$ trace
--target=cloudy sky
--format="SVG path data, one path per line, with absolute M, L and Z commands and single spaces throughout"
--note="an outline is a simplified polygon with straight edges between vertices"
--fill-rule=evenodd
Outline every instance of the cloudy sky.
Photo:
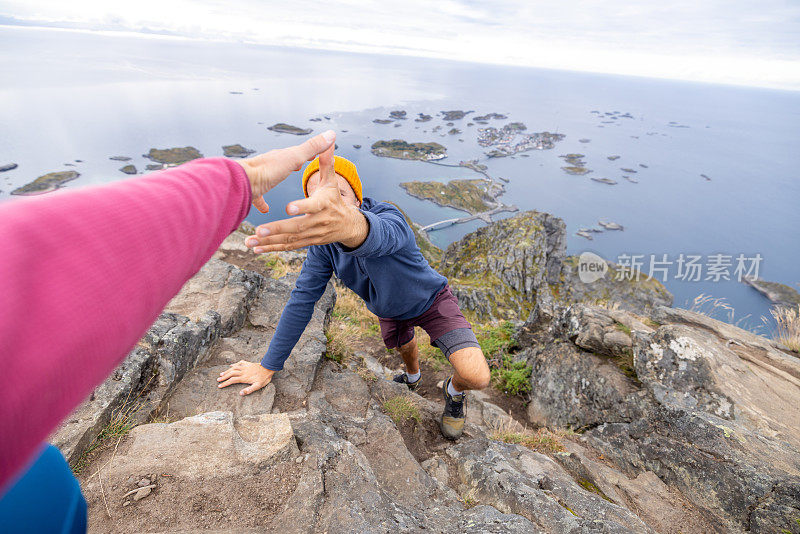
M 491 0 L 414 0 L 396 1 L 341 0 L 331 3 L 317 0 L 268 1 L 260 0 L 105 0 L 0 0 L 0 23 L 46 25 L 87 29 L 160 33 L 189 37 L 362 52 L 399 54 L 503 64 L 636 75 L 800 90 L 800 0 L 670 0 L 665 2 L 617 0 L 591 1 Z

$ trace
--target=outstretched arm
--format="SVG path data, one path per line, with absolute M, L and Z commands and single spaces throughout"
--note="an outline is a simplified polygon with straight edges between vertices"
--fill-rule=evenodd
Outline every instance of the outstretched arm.
M 237 383 L 250 384 L 240 391 L 240 395 L 247 395 L 264 387 L 270 383 L 275 372 L 283 369 L 284 364 L 312 317 L 315 305 L 324 292 L 333 270 L 329 257 L 317 247 L 311 247 L 290 297 L 282 313 L 275 332 L 271 339 L 268 351 L 259 363 L 241 360 L 222 372 L 218 378 L 218 387 L 223 388 Z
M 165 305 L 211 256 L 225 237 L 237 228 L 246 215 L 251 201 L 257 201 L 268 189 L 333 143 L 332 131 L 328 139 L 318 136 L 295 148 L 278 150 L 238 163 L 222 158 L 200 159 L 163 172 L 106 185 L 59 192 L 0 204 L 0 373 L 6 379 L 0 391 L 0 492 L 50 433 L 130 351 L 160 313 Z

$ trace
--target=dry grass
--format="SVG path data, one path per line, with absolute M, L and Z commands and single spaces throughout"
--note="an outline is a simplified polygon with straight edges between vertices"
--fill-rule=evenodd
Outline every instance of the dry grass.
M 100 450 L 102 446 L 115 440 L 119 441 L 123 437 L 137 424 L 130 419 L 135 410 L 133 405 L 125 409 L 123 404 L 123 407 L 113 413 L 110 421 L 100 432 L 85 451 L 73 462 L 72 469 L 74 474 L 78 475 L 90 462 L 93 457 L 95 452 Z
M 716 298 L 710 295 L 705 294 L 701 294 L 694 298 L 691 305 L 688 309 L 693 312 L 702 314 L 714 319 L 725 322 L 743 329 L 755 332 L 762 326 L 757 324 L 755 328 L 748 327 L 747 322 L 751 317 L 749 314 L 737 319 L 735 315 L 735 308 L 731 305 L 723 298 Z
M 543 427 L 536 430 L 521 427 L 515 420 L 513 423 L 505 425 L 491 432 L 489 437 L 494 440 L 512 444 L 521 445 L 535 451 L 543 453 L 550 453 L 561 452 L 565 450 L 562 442 L 564 437 L 574 433 L 569 430 L 564 430 L 552 431 Z
M 773 338 L 795 352 L 800 352 L 800 304 L 796 307 L 774 307 L 770 312 L 776 324 L 773 334 Z M 766 319 L 762 317 L 762 320 L 766 323 Z
M 352 291 L 337 282 L 336 286 L 337 296 L 336 303 L 332 312 L 330 321 L 325 333 L 328 341 L 326 357 L 338 362 L 347 361 L 354 356 L 354 348 L 360 345 L 364 338 L 374 338 L 379 336 L 380 328 L 376 316 L 367 309 L 362 299 Z
M 157 374 L 153 373 L 144 386 L 133 399 L 130 398 L 131 392 L 117 409 L 112 412 L 109 423 L 102 429 L 91 443 L 71 465 L 74 474 L 78 475 L 90 462 L 96 453 L 103 449 L 105 445 L 116 440 L 117 445 L 124 436 L 134 427 L 138 424 L 134 417 L 143 405 L 142 395 L 147 391 L 152 381 L 156 378 Z
M 383 402 L 383 408 L 395 422 L 397 424 L 410 420 L 414 420 L 418 423 L 421 422 L 421 415 L 418 407 L 410 396 L 403 395 L 399 395 L 388 399 Z

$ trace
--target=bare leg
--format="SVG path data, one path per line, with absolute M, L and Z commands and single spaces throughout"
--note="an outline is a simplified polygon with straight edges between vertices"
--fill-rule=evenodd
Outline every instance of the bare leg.
M 452 384 L 455 389 L 459 391 L 474 390 L 482 389 L 488 386 L 490 381 L 490 371 L 483 353 L 479 347 L 467 347 L 454 352 L 450 357 L 450 361 L 454 369 Z
M 398 349 L 401 356 L 405 364 L 406 373 L 413 374 L 419 373 L 419 355 L 416 338 L 415 336 L 412 340 Z

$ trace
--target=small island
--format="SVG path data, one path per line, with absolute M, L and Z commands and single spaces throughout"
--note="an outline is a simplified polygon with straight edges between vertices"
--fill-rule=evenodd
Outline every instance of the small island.
M 393 120 L 387 119 L 375 119 L 371 122 L 379 124 L 389 124 L 393 122 Z
M 771 302 L 777 306 L 795 308 L 800 305 L 800 293 L 796 290 L 788 285 L 777 282 L 767 281 L 751 277 L 744 277 L 743 282 L 749 285 L 767 297 Z
M 409 143 L 403 140 L 397 139 L 391 140 L 383 140 L 375 142 L 371 147 L 372 153 L 377 156 L 411 160 L 433 161 L 443 159 L 447 156 L 447 151 L 445 147 L 440 144 L 434 142 L 428 143 Z
M 586 168 L 584 158 L 585 154 L 575 153 L 570 153 L 558 156 L 566 161 L 565 162 L 569 164 L 568 166 L 561 167 L 567 174 L 574 175 L 584 175 L 593 172 L 592 170 Z M 601 180 L 608 180 L 606 179 L 597 179 L 597 181 L 601 181 L 601 183 L 607 183 Z
M 623 226 L 617 223 L 613 222 L 600 221 L 597 223 L 605 229 L 605 230 L 614 231 L 620 231 L 625 230 Z
M 474 111 L 451 110 L 453 111 L 440 111 L 443 116 L 443 120 L 448 121 L 459 120 L 464 118 L 468 114 Z
M 125 156 L 112 156 L 108 159 L 115 161 L 120 161 L 124 162 L 132 160 L 130 159 L 132 158 Z
M 621 157 L 618 155 L 612 155 L 607 157 L 608 160 L 613 161 L 617 160 Z
M 0 165 L 0 172 L 4 172 L 12 170 L 17 168 L 19 166 L 15 163 L 8 163 L 10 164 L 6 164 Z
M 585 166 L 585 162 L 582 160 L 585 156 L 584 154 L 576 153 L 570 153 L 563 155 L 561 155 L 558 157 L 564 159 L 566 163 L 575 166 Z
M 417 119 L 416 117 L 415 122 L 427 122 L 431 120 L 432 120 L 432 116 L 423 113 L 419 113 Z
M 389 116 L 394 119 L 399 119 L 401 120 L 406 119 L 406 111 L 402 110 L 396 110 L 394 111 L 390 111 Z
M 277 123 L 267 128 L 268 130 L 280 133 L 283 133 L 295 135 L 306 135 L 310 134 L 313 130 L 309 128 L 302 128 L 295 126 L 283 123 Z
M 621 168 L 620 170 L 626 173 L 631 174 L 631 173 L 634 174 L 638 172 L 638 171 L 635 170 L 630 168 Z
M 10 194 L 22 196 L 29 196 L 38 195 L 54 191 L 62 187 L 64 183 L 76 179 L 81 175 L 77 172 L 71 170 L 69 171 L 52 172 L 39 177 L 31 182 L 13 190 Z
M 148 154 L 143 155 L 152 161 L 166 165 L 178 165 L 196 159 L 204 157 L 196 148 L 189 146 L 187 147 L 178 147 L 167 149 L 159 149 L 151 148 Z
M 591 180 L 604 184 L 609 185 L 617 185 L 617 181 L 607 178 L 603 177 L 603 178 L 592 177 Z
M 244 147 L 240 144 L 230 145 L 222 146 L 224 153 L 224 157 L 239 158 L 243 158 L 255 153 L 255 150 L 249 149 Z
M 506 115 L 498 113 L 490 113 L 480 116 L 474 116 L 472 120 L 479 121 L 487 121 L 491 119 L 503 120 L 508 118 Z
M 163 164 L 157 163 L 153 164 L 146 164 L 145 168 L 149 171 L 160 170 L 164 169 L 163 168 Z
M 425 182 L 419 181 L 406 182 L 399 184 L 410 195 L 423 200 L 429 200 L 441 206 L 450 207 L 473 214 L 484 212 L 492 209 L 498 205 L 495 198 L 503 192 L 503 187 L 489 180 L 481 179 L 458 179 L 444 183 L 436 181 Z
M 137 174 L 137 170 L 135 166 L 131 164 L 128 164 L 119 169 L 122 172 L 129 175 L 133 175 Z
M 584 175 L 593 172 L 593 171 L 582 166 L 565 166 L 561 167 L 567 174 L 574 175 Z

